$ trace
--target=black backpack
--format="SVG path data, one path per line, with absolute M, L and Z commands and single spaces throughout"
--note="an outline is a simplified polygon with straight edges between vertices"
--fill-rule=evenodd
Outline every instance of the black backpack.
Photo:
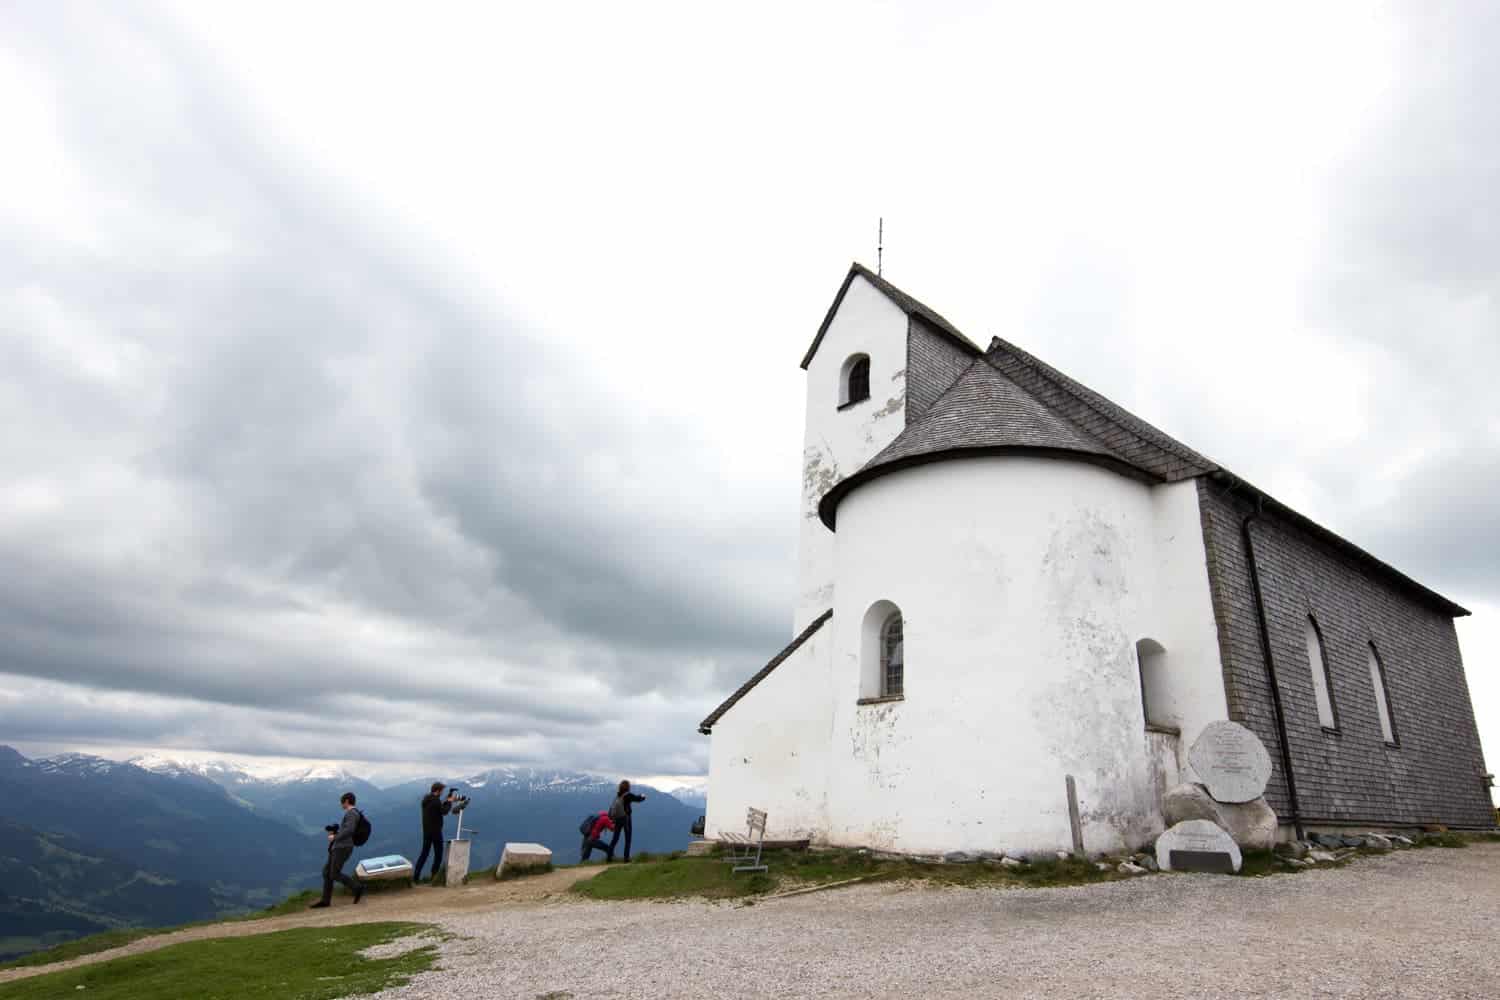
M 364 846 L 368 841 L 372 832 L 372 827 L 370 822 L 363 813 L 359 810 L 358 819 L 353 834 L 353 842 L 355 846 Z
M 598 819 L 597 814 L 591 814 L 582 821 L 579 829 L 581 834 L 586 837 L 590 835 Z

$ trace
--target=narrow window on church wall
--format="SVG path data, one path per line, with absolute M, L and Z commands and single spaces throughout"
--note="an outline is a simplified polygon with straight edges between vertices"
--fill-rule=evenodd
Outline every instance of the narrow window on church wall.
M 1305 624 L 1305 638 L 1319 721 L 1324 729 L 1337 729 L 1337 721 L 1333 704 L 1321 635 L 1314 618 L 1309 617 Z
M 1398 744 L 1388 702 L 1388 694 L 1383 665 L 1373 644 L 1368 647 L 1368 665 L 1377 708 L 1382 736 L 1385 743 L 1393 746 Z
M 1144 638 L 1136 642 L 1136 650 L 1145 727 L 1172 728 L 1173 720 L 1168 717 L 1168 687 L 1165 666 L 1165 650 L 1158 642 L 1149 638 Z
M 904 695 L 904 632 L 902 616 L 898 612 L 887 619 L 882 629 L 881 657 L 882 663 L 882 696 L 893 697 Z

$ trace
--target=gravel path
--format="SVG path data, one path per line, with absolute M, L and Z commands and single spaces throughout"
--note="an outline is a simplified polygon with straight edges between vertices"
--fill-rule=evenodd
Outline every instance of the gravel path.
M 1455 850 L 1429 849 L 1362 860 L 1347 868 L 1257 879 L 1210 876 L 1162 876 L 1070 889 L 943 889 L 915 886 L 866 885 L 756 904 L 548 902 L 446 916 L 439 923 L 460 937 L 443 944 L 439 970 L 380 996 L 388 1000 L 447 997 L 599 1000 L 620 997 L 884 997 L 917 1000 L 930 997 L 1288 997 L 1500 997 L 1500 843 Z

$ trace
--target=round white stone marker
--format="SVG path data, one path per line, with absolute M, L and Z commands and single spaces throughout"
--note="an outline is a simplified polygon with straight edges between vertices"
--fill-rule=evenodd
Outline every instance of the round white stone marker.
M 1229 874 L 1238 873 L 1242 864 L 1242 855 L 1232 837 L 1212 821 L 1199 819 L 1181 822 L 1163 832 L 1156 842 L 1156 855 L 1159 868 L 1164 871 L 1193 871 Z
M 1272 771 L 1271 759 L 1263 744 L 1253 732 L 1233 721 L 1216 721 L 1206 725 L 1189 751 L 1189 762 L 1214 800 L 1225 803 L 1242 803 L 1252 801 L 1262 796 Z

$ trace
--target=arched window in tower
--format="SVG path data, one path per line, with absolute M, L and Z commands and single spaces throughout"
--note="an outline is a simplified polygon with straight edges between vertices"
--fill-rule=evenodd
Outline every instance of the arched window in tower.
M 1338 726 L 1321 632 L 1314 618 L 1310 616 L 1305 620 L 1305 640 L 1317 712 L 1320 724 L 1325 730 L 1336 730 Z
M 901 697 L 904 692 L 904 627 L 901 612 L 897 611 L 886 618 L 881 631 L 882 697 Z
M 868 355 L 856 354 L 847 359 L 842 368 L 841 374 L 839 406 L 844 407 L 870 398 L 870 361 Z

